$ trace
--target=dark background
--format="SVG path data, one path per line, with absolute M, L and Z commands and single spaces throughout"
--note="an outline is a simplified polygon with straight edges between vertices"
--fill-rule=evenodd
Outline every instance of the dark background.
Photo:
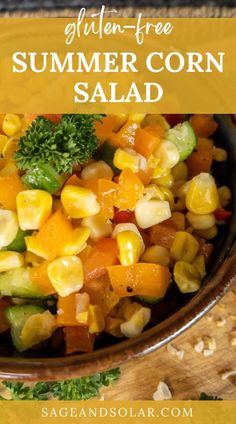
M 90 7 L 94 7 L 104 5 L 111 6 L 124 7 L 133 6 L 137 7 L 139 6 L 143 7 L 148 6 L 156 6 L 158 7 L 163 6 L 167 7 L 172 6 L 198 6 L 205 5 L 223 7 L 221 6 L 231 7 L 236 6 L 236 0 L 165 0 L 149 0 L 151 1 L 143 0 L 0 0 L 0 11 L 14 11 L 18 10 L 20 11 L 29 10 L 46 9 L 69 8 L 78 8 L 83 6 Z

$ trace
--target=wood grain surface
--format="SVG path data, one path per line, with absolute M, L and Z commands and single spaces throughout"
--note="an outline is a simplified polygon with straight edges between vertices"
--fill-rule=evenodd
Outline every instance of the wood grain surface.
M 159 381 L 165 381 L 168 385 L 172 393 L 174 399 L 197 399 L 200 393 L 204 392 L 222 397 L 224 399 L 236 399 L 236 376 L 223 380 L 222 375 L 225 371 L 236 370 L 236 362 L 235 358 L 236 350 L 236 345 L 232 346 L 232 340 L 236 335 L 236 285 L 233 290 L 226 295 L 217 306 L 190 329 L 173 341 L 172 346 L 179 350 L 184 350 L 184 358 L 181 360 L 169 352 L 166 346 L 155 352 L 144 357 L 128 362 L 121 367 L 121 378 L 113 387 L 103 390 L 101 394 L 102 398 L 106 399 L 121 400 L 149 400 L 151 399 Z M 211 356 L 206 357 L 201 353 L 195 351 L 194 346 L 198 339 L 206 336 L 211 337 L 216 341 L 216 348 L 214 352 Z

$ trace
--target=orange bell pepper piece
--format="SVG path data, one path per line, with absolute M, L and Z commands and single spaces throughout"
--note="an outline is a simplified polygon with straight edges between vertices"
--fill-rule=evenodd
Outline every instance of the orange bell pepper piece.
M 211 117 L 207 115 L 197 114 L 190 117 L 190 121 L 193 128 L 195 132 L 198 137 L 210 137 L 216 130 L 218 126 L 217 122 Z
M 140 169 L 135 175 L 140 179 L 144 186 L 146 186 L 150 183 L 152 179 L 153 171 L 152 169 L 147 168 L 146 170 L 142 170 Z
M 136 132 L 135 143 L 135 147 L 134 145 L 135 150 L 143 156 L 147 158 L 155 151 L 157 147 L 160 142 L 160 138 L 154 134 L 153 134 L 145 129 L 138 128 Z
M 164 137 L 165 131 L 164 127 L 158 124 L 149 124 L 151 125 L 146 125 L 143 129 L 147 132 L 160 139 L 162 139 Z
M 10 307 L 9 303 L 4 300 L 0 299 L 0 333 L 1 333 L 7 330 L 10 326 L 10 325 L 5 315 L 5 310 L 9 305 Z
M 66 187 L 66 185 L 70 185 L 81 186 L 82 184 L 82 180 L 75 174 L 72 175 L 72 176 L 67 179 L 69 180 L 66 180 L 65 185 Z
M 70 295 L 65 297 L 58 296 L 57 309 L 58 312 L 57 317 L 57 322 L 58 326 L 77 326 L 81 325 L 76 319 L 76 294 L 74 293 Z
M 118 185 L 112 181 L 105 179 L 101 178 L 96 180 L 83 181 L 83 186 L 90 189 L 97 195 L 97 199 L 100 205 L 101 209 L 99 213 L 101 215 L 106 219 L 112 219 L 114 216 L 114 207 L 116 195 L 118 189 Z
M 119 183 L 117 189 L 115 202 L 115 206 L 119 209 L 125 209 L 134 210 L 136 203 L 142 196 L 144 187 L 142 182 L 130 169 L 126 168 L 121 173 L 119 177 Z
M 143 263 L 136 263 L 136 264 L 128 266 L 117 265 L 108 267 L 108 272 L 113 289 L 120 297 L 124 297 L 138 295 L 160 297 L 164 297 L 170 282 L 170 273 L 168 268 L 157 264 Z
M 51 216 L 41 228 L 35 237 L 35 242 L 42 250 L 48 254 L 48 258 L 53 259 L 57 256 L 59 250 L 64 243 L 69 240 L 72 235 L 73 228 L 69 220 L 65 215 L 62 210 L 58 210 Z
M 65 347 L 66 345 L 65 352 L 67 354 L 71 354 L 77 352 L 92 352 L 94 348 L 95 336 L 95 334 L 90 334 L 88 328 L 89 327 L 83 326 L 74 327 L 72 326 L 66 326 L 64 330 L 65 334 Z
M 17 172 L 6 176 L 1 176 L 0 179 L 0 203 L 4 208 L 16 211 L 16 200 L 17 194 L 25 189 Z
M 122 148 L 129 147 L 134 148 L 135 142 L 136 132 L 140 126 L 138 123 L 130 120 L 128 120 L 121 128 L 117 133 L 112 133 L 109 137 L 109 141 L 113 146 Z
M 209 173 L 211 169 L 213 158 L 213 144 L 212 140 L 207 139 L 203 138 L 199 138 L 197 143 L 196 148 L 197 151 L 194 152 L 187 158 L 186 163 L 188 167 L 189 175 L 190 179 L 202 172 L 204 172 Z
M 97 137 L 98 137 L 100 144 L 104 143 L 109 137 L 112 133 L 116 124 L 117 120 L 116 116 L 114 115 L 107 115 L 99 121 L 96 121 L 94 125 L 95 125 L 95 132 Z
M 159 245 L 166 248 L 166 249 L 170 249 L 172 245 L 175 235 L 177 229 L 172 225 L 162 223 L 152 226 L 148 231 L 150 242 L 154 244 Z
M 85 281 L 88 281 L 92 279 L 96 279 L 106 274 L 107 272 L 107 267 L 115 264 L 119 263 L 118 256 L 118 250 L 117 243 L 115 239 L 108 238 L 104 238 L 99 240 L 92 249 L 88 257 L 84 263 L 84 271 Z
M 57 293 L 51 282 L 48 276 L 47 270 L 49 262 L 45 261 L 40 264 L 29 269 L 31 280 L 41 289 L 43 294 L 46 296 Z

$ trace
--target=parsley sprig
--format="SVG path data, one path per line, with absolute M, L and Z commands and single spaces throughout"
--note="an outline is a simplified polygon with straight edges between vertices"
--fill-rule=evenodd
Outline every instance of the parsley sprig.
M 98 373 L 92 376 L 75 379 L 53 382 L 38 382 L 33 387 L 20 382 L 1 382 L 11 393 L 11 400 L 48 400 L 54 398 L 60 400 L 87 400 L 96 397 L 99 393 L 100 388 L 103 386 L 108 386 L 118 379 L 120 375 L 120 371 L 118 367 L 109 371 Z M 4 400 L 4 398 L 0 396 L 0 400 Z

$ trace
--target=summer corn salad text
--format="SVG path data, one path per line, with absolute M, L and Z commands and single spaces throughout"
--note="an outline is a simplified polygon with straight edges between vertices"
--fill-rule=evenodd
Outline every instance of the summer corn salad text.
M 218 186 L 211 171 L 213 161 L 226 161 L 227 151 L 215 146 L 212 137 L 218 125 L 210 115 L 195 115 L 190 116 L 146 114 L 92 115 L 19 115 L 8 113 L 0 116 L 0 298 L 0 333 L 10 332 L 14 347 L 20 352 L 43 345 L 48 340 L 57 340 L 56 334 L 61 334 L 66 355 L 76 352 L 92 352 L 101 332 L 117 338 L 140 336 L 145 327 L 152 324 L 152 312 L 174 283 L 182 294 L 194 293 L 200 289 L 213 248 L 212 240 L 217 236 L 218 226 L 224 224 L 232 213 L 227 209 L 232 195 L 228 186 Z

